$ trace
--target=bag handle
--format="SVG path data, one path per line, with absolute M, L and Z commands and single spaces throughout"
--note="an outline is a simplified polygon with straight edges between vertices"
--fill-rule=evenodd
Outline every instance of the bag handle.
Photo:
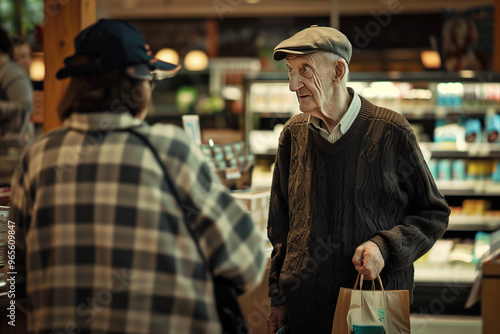
M 364 281 L 364 275 L 358 273 L 353 289 L 354 290 L 356 290 L 359 282 L 359 290 L 362 290 L 362 286 Z M 377 277 L 377 279 L 380 285 L 382 291 L 385 291 L 379 274 Z M 375 280 L 372 280 L 372 290 L 376 290 L 375 285 Z M 361 276 L 361 281 L 360 279 Z

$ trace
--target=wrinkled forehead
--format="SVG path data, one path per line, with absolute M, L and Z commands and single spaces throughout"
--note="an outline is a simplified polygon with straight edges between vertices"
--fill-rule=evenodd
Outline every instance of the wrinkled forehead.
M 287 54 L 285 58 L 285 62 L 287 66 L 291 66 L 304 63 L 307 63 L 314 67 L 322 66 L 323 65 L 327 65 L 326 51 L 319 50 L 313 53 L 303 55 L 291 54 Z

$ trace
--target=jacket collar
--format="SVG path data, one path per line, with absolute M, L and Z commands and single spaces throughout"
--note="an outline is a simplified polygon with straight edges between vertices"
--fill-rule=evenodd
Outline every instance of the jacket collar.
M 129 113 L 98 112 L 93 113 L 72 113 L 64 122 L 64 126 L 68 127 L 75 130 L 86 131 L 92 130 L 95 131 L 110 131 L 120 129 L 125 129 L 139 126 L 146 123 L 144 121 L 135 118 Z

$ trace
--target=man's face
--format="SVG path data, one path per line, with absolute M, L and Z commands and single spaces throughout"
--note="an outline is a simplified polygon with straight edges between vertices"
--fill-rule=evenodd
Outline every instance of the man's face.
M 31 63 L 31 47 L 26 43 L 14 47 L 13 51 L 13 55 L 14 59 L 25 71 L 29 73 L 29 71 Z
M 329 64 L 325 55 L 318 52 L 302 56 L 289 55 L 284 59 L 287 67 L 290 80 L 289 89 L 297 94 L 300 110 L 305 113 L 318 117 L 319 114 L 325 115 L 325 110 L 330 110 L 333 106 L 333 99 L 334 87 L 333 83 L 335 70 L 335 64 Z

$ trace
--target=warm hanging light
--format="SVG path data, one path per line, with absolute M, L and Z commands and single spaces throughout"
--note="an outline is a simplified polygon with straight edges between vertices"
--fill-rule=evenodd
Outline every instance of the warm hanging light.
M 37 58 L 33 59 L 31 64 L 30 67 L 29 74 L 32 81 L 43 81 L 45 76 L 45 65 L 42 59 L 35 59 Z
M 179 56 L 176 50 L 175 50 L 171 48 L 162 48 L 155 54 L 155 58 L 172 64 L 178 65 L 179 63 Z M 161 80 L 166 78 L 170 78 L 175 76 L 180 68 L 179 66 L 177 69 L 170 71 L 157 71 L 157 78 Z
M 179 64 L 179 55 L 176 50 L 175 50 L 171 48 L 162 48 L 156 53 L 155 58 L 159 59 L 160 60 L 174 64 Z
M 432 50 L 428 50 L 426 51 L 422 51 L 420 55 L 421 59 L 421 61 L 424 67 L 430 69 L 436 69 L 441 67 L 441 59 L 440 54 L 436 51 Z
M 190 71 L 200 71 L 205 70 L 208 66 L 208 57 L 205 52 L 204 52 L 200 50 L 192 50 L 187 53 L 184 60 L 184 64 L 186 69 Z

